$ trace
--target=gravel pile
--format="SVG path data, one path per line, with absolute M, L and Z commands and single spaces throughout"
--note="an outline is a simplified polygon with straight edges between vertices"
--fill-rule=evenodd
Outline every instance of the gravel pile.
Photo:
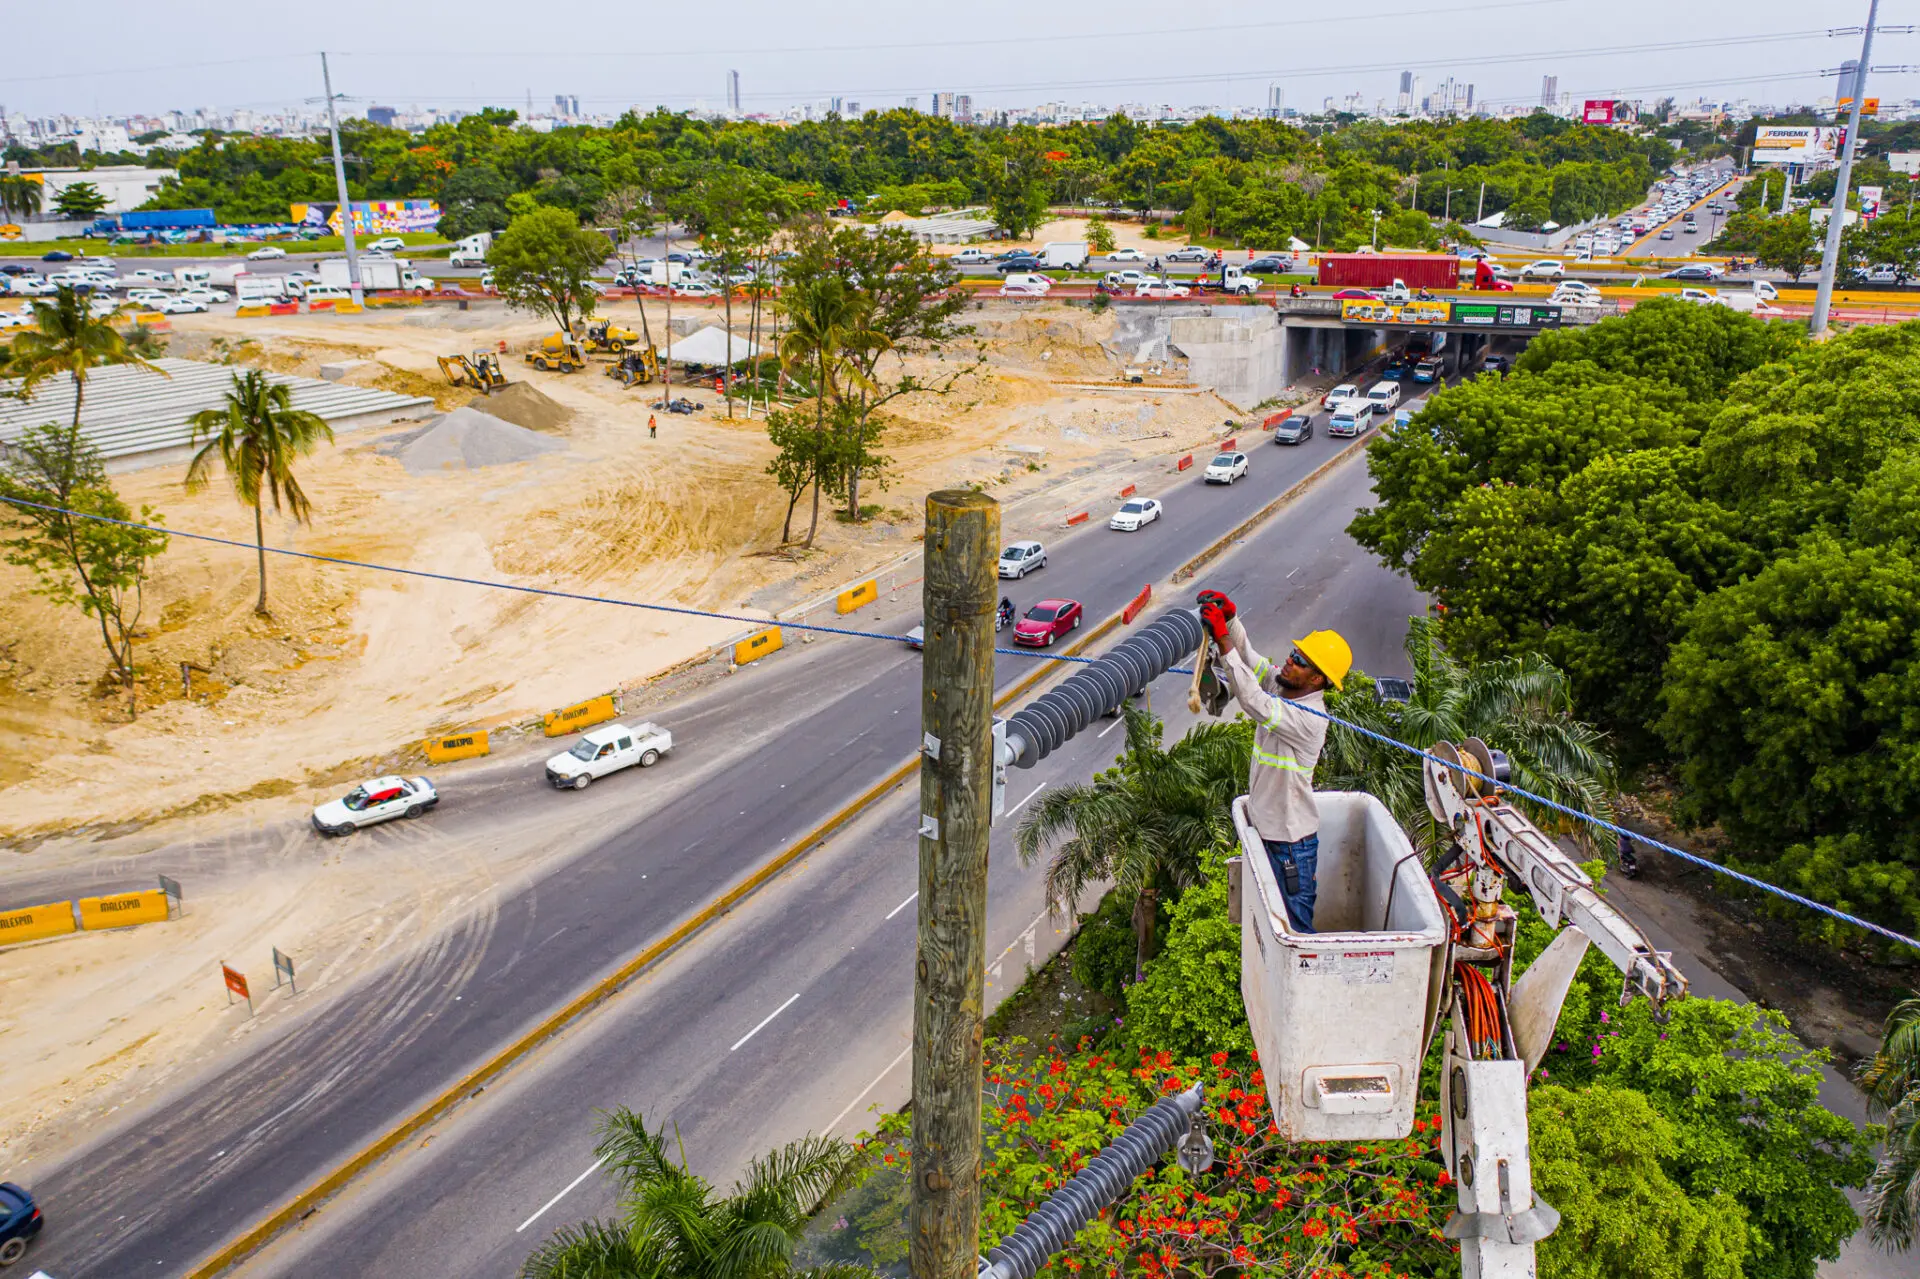
M 527 461 L 544 454 L 564 450 L 564 445 L 541 434 L 470 407 L 462 407 L 444 415 L 396 449 L 396 455 L 410 474 L 481 468 Z
M 572 416 L 572 411 L 551 398 L 527 382 L 516 382 L 494 393 L 484 400 L 487 412 L 500 419 L 537 431 L 554 431 L 563 426 Z

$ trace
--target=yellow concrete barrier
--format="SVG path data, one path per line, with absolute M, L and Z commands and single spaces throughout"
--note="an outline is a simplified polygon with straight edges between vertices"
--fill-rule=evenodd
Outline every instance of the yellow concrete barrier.
M 612 695 L 604 695 L 564 709 L 548 713 L 543 720 L 545 736 L 552 737 L 567 734 L 614 718 L 617 713 Z
M 489 735 L 485 730 L 475 731 L 429 739 L 424 743 L 425 751 L 430 762 L 441 763 L 488 755 L 490 751 Z
M 264 317 L 270 315 L 270 308 L 263 305 L 253 305 L 249 306 L 241 306 L 236 309 L 235 316 L 243 318 L 251 318 Z
M 364 311 L 364 305 L 355 304 L 350 301 L 341 300 L 334 303 L 333 310 L 335 314 L 358 314 Z
M 152 311 L 135 313 L 133 318 L 137 324 L 146 325 L 165 324 L 168 318 L 165 313 Z
M 784 645 L 781 629 L 774 627 L 742 640 L 734 645 L 733 661 L 738 666 L 766 656 L 781 649 Z
M 67 934 L 76 931 L 71 902 L 63 901 L 13 909 L 0 909 L 0 946 L 7 945 Z
M 846 614 L 878 599 L 877 579 L 871 579 L 837 594 L 837 613 Z
M 166 893 L 156 889 L 79 899 L 80 927 L 89 930 L 100 930 L 154 922 L 165 922 L 169 917 L 169 907 Z

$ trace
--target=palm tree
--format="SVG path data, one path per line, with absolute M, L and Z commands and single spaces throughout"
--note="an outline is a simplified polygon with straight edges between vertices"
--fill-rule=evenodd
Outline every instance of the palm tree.
M 1882 1044 L 1873 1057 L 1861 1066 L 1858 1078 L 1867 1099 L 1869 1116 L 1887 1122 L 1887 1133 L 1880 1158 L 1866 1185 L 1865 1223 L 1869 1237 L 1879 1248 L 1905 1252 L 1920 1232 L 1920 998 L 1909 997 L 1894 1008 L 1884 1024 Z
M 10 373 L 23 379 L 17 394 L 28 396 L 38 384 L 62 372 L 72 375 L 75 397 L 72 422 L 76 432 L 80 424 L 88 369 L 99 366 L 126 364 L 169 378 L 168 373 L 132 350 L 121 333 L 103 319 L 92 316 L 86 297 L 62 285 L 52 299 L 33 303 L 35 330 L 24 331 L 14 338 Z
M 1252 739 L 1244 725 L 1218 723 L 1195 726 L 1169 750 L 1161 749 L 1162 723 L 1130 704 L 1124 708 L 1127 742 L 1117 762 L 1087 784 L 1064 785 L 1041 796 L 1017 830 L 1017 849 L 1024 864 L 1031 864 L 1044 849 L 1052 848 L 1045 879 L 1049 902 L 1056 914 L 1070 913 L 1087 887 L 1109 880 L 1134 902 L 1132 919 L 1136 942 L 1136 981 L 1157 950 L 1156 913 L 1161 895 L 1178 893 L 1202 877 L 1202 854 L 1218 840 L 1234 840 L 1229 804 L 1246 788 Z
M 44 187 L 40 181 L 20 174 L 8 175 L 0 174 L 0 213 L 18 217 L 23 220 L 39 213 L 43 207 Z
M 1328 710 L 1344 719 L 1420 749 L 1475 736 L 1507 754 L 1512 764 L 1511 784 L 1610 821 L 1613 772 L 1601 731 L 1573 717 L 1569 677 L 1537 653 L 1470 664 L 1456 659 L 1442 647 L 1433 619 L 1412 617 L 1404 645 L 1413 673 L 1411 700 L 1403 704 L 1377 700 L 1369 684 L 1328 695 Z M 1319 789 L 1367 791 L 1383 801 L 1408 832 L 1427 831 L 1426 844 L 1438 837 L 1425 806 L 1422 759 L 1337 724 L 1331 726 L 1315 776 Z M 1546 830 L 1560 830 L 1586 842 L 1590 829 L 1516 795 L 1513 802 Z
M 223 408 L 204 410 L 190 418 L 194 444 L 202 444 L 191 460 L 185 484 L 190 492 L 207 484 L 213 458 L 219 456 L 240 500 L 252 508 L 255 518 L 259 584 L 256 613 L 268 614 L 262 507 L 262 496 L 270 497 L 277 513 L 284 507 L 301 523 L 311 523 L 311 505 L 293 472 L 294 458 L 308 454 L 323 440 L 331 442 L 333 434 L 326 422 L 313 413 L 291 408 L 289 386 L 269 382 L 259 370 L 235 374 Z
M 830 1137 L 806 1137 L 757 1158 L 729 1195 L 717 1196 L 712 1187 L 669 1154 L 665 1130 L 650 1131 L 641 1116 L 623 1107 L 605 1117 L 597 1153 L 620 1186 L 620 1219 L 561 1228 L 522 1266 L 521 1279 L 877 1279 L 871 1271 L 843 1264 L 797 1271 L 792 1263 L 809 1215 L 853 1183 L 861 1158 L 851 1146 Z
M 827 398 L 842 399 L 847 388 L 870 385 L 860 370 L 858 356 L 863 352 L 886 349 L 890 340 L 870 325 L 868 300 L 837 275 L 824 274 L 791 289 L 784 303 L 789 317 L 789 331 L 782 336 L 778 347 L 783 367 L 806 367 L 813 373 L 817 431 L 824 432 Z M 811 549 L 817 532 L 822 476 L 816 476 L 811 521 L 805 545 Z

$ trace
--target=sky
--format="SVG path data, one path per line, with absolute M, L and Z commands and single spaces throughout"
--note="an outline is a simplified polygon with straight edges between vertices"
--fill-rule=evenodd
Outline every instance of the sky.
M 997 0 L 959 4 L 727 0 L 708 5 L 539 5 L 520 0 L 409 0 L 383 6 L 92 0 L 79 42 L 66 5 L 24 0 L 6 18 L 13 53 L 0 80 L 0 104 L 9 114 L 103 116 L 201 107 L 279 109 L 322 96 L 318 50 L 329 49 L 335 88 L 359 115 L 370 104 L 450 110 L 500 105 L 547 114 L 557 93 L 577 96 L 585 114 L 616 113 L 629 105 L 724 106 L 727 71 L 740 71 L 744 111 L 773 111 L 834 97 L 881 109 L 943 90 L 971 94 L 976 111 L 1051 101 L 1259 107 L 1277 84 L 1287 105 L 1310 110 L 1353 91 L 1394 104 L 1402 69 L 1420 76 L 1428 93 L 1445 77 L 1475 84 L 1476 101 L 1534 105 L 1547 73 L 1574 99 L 1665 96 L 1782 102 L 1832 96 L 1834 81 L 1820 74 L 1858 54 L 1859 35 L 1828 36 L 1829 24 L 1865 20 L 1864 4 L 1809 4 L 1802 0 L 1619 0 L 1455 0 L 1348 0 L 1338 5 L 1217 0 L 1193 9 L 1144 0 L 1060 0 L 1044 5 Z M 1895 100 L 1920 95 L 1920 75 L 1895 72 L 1870 79 L 1869 93 Z M 1876 39 L 1876 66 L 1913 57 L 1917 36 L 1887 33 Z M 1882 5 L 1882 26 L 1913 15 Z

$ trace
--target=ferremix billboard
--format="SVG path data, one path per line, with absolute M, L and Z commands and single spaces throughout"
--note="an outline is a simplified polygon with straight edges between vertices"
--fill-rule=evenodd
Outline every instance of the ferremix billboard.
M 1770 126 L 1757 129 L 1751 159 L 1755 164 L 1800 164 L 1833 160 L 1839 130 L 1825 127 L 1791 127 Z

